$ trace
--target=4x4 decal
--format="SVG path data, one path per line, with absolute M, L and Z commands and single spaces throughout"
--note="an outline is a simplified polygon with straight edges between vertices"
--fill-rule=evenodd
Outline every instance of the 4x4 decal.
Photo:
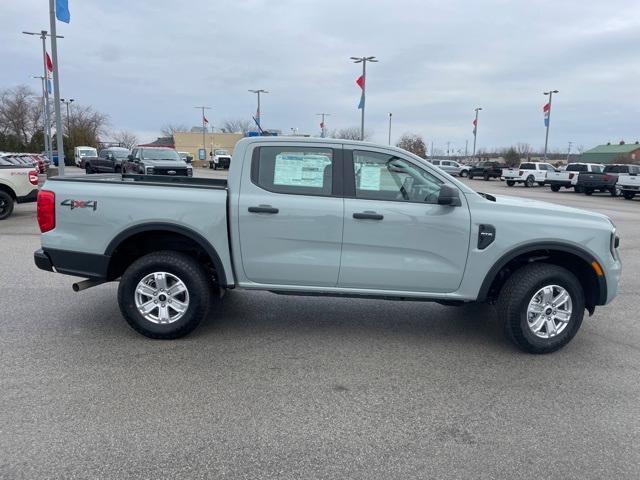
M 78 208 L 92 208 L 94 212 L 97 208 L 98 201 L 93 200 L 79 200 L 65 199 L 59 204 L 62 206 L 70 207 L 71 211 Z

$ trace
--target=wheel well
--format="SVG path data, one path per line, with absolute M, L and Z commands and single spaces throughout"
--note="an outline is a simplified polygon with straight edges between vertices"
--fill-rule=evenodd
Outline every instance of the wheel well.
M 129 265 L 139 258 L 153 252 L 165 250 L 183 252 L 193 257 L 207 269 L 218 282 L 225 282 L 224 272 L 218 272 L 221 267 L 218 258 L 214 259 L 199 242 L 186 235 L 176 232 L 161 230 L 146 230 L 129 236 L 120 242 L 112 251 L 107 273 L 108 279 L 112 280 L 121 276 Z
M 493 278 L 486 294 L 486 300 L 495 300 L 507 279 L 517 270 L 531 263 L 540 262 L 561 266 L 572 272 L 582 285 L 585 295 L 586 308 L 592 313 L 596 305 L 603 303 L 600 280 L 591 264 L 582 256 L 562 250 L 542 249 L 530 251 L 517 255 L 500 268 Z
M 9 186 L 2 184 L 0 184 L 0 190 L 4 191 L 10 195 L 15 201 L 17 197 L 15 193 Z

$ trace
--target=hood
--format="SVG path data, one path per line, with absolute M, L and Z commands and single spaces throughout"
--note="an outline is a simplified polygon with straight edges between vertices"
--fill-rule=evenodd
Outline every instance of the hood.
M 144 166 L 155 167 L 179 168 L 186 168 L 190 166 L 187 163 L 181 160 L 154 160 L 149 159 L 143 160 Z
M 572 218 L 599 219 L 611 223 L 609 219 L 606 215 L 598 213 L 548 202 L 518 197 L 498 195 L 492 195 L 495 199 L 495 204 L 502 205 L 509 207 L 513 207 L 514 211 L 526 209 L 530 212 L 535 211 L 541 214 L 546 214 L 558 216 L 567 216 Z

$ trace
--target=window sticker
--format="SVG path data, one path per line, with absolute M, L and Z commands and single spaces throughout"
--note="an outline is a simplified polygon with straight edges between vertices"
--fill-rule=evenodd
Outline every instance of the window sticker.
M 286 153 L 277 155 L 275 160 L 274 185 L 313 187 L 322 188 L 323 184 L 325 167 L 331 164 L 331 159 L 325 155 L 319 155 L 289 154 Z
M 380 190 L 381 182 L 381 167 L 378 165 L 362 165 L 359 172 L 359 190 L 372 190 L 376 191 Z

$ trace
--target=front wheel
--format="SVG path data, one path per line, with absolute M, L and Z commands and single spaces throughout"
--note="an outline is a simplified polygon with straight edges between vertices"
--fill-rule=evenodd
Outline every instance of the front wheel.
M 6 191 L 0 190 L 0 220 L 3 220 L 7 218 L 12 214 L 14 207 L 14 201 L 12 196 Z
M 133 329 L 148 337 L 158 339 L 173 339 L 181 337 L 193 331 L 207 315 L 211 296 L 211 283 L 203 267 L 193 258 L 183 253 L 171 251 L 159 251 L 144 256 L 130 265 L 122 276 L 118 290 L 118 301 L 122 315 Z
M 507 186 L 512 187 L 515 185 L 515 181 L 511 180 L 507 180 L 506 182 Z
M 584 293 L 580 283 L 573 273 L 560 266 L 542 263 L 534 263 L 521 268 L 508 278 L 499 295 L 497 306 L 500 317 L 503 322 L 506 336 L 522 350 L 537 354 L 554 352 L 566 345 L 575 335 L 579 329 L 583 319 L 585 306 Z
M 525 187 L 526 187 L 530 188 L 534 186 L 535 181 L 533 176 L 529 176 L 525 181 Z
M 467 170 L 462 170 L 459 175 L 461 176 L 459 177 L 465 178 L 463 177 L 468 177 L 469 174 Z

